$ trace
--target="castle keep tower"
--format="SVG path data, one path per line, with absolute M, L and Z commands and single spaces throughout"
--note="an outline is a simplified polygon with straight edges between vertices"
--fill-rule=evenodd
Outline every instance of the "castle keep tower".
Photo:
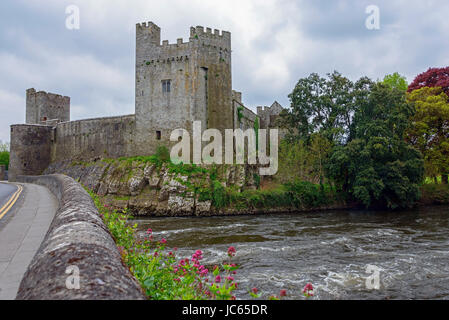
M 49 93 L 42 91 L 37 92 L 34 88 L 26 90 L 26 124 L 47 124 L 47 122 L 57 123 L 70 121 L 70 98 L 66 96 L 62 96 L 57 94 Z
M 232 104 L 231 45 L 231 36 L 229 32 L 216 30 L 206 29 L 200 26 L 191 28 L 189 42 L 178 39 L 176 44 L 170 44 L 166 41 L 161 42 L 161 31 L 159 27 L 151 22 L 136 25 L 136 85 L 135 104 L 136 116 L 137 148 L 144 151 L 146 146 L 154 145 L 154 140 L 161 140 L 161 144 L 167 144 L 173 129 L 182 128 L 191 131 L 193 121 L 201 121 L 203 130 L 207 128 L 214 128 L 222 130 L 234 127 Z M 155 150 L 147 150 L 148 154 Z

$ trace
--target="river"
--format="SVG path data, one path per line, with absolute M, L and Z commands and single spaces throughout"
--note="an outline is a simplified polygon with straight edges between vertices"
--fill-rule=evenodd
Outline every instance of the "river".
M 279 293 L 280 289 L 287 289 L 287 299 L 304 299 L 300 290 L 309 282 L 315 286 L 315 299 L 449 299 L 449 206 L 436 206 L 400 212 L 334 211 L 256 216 L 215 217 L 199 218 L 161 218 L 137 220 L 141 233 L 151 227 L 156 238 L 166 237 L 169 247 L 178 247 L 178 257 L 189 257 L 198 248 L 204 252 L 204 264 L 218 264 L 225 261 L 227 248 L 232 245 L 238 250 L 234 262 L 241 266 L 235 278 L 240 284 L 237 293 L 237 299 L 248 299 L 247 289 L 256 287 L 263 292 L 264 297 Z M 380 289 L 373 288 L 377 282 Z M 372 271 L 366 272 L 369 265 Z

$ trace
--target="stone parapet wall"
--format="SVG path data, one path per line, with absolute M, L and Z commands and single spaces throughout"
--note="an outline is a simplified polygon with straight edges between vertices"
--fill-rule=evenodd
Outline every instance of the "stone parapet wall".
M 16 181 L 38 184 L 46 187 L 55 195 L 59 202 L 59 208 L 42 244 L 29 266 L 22 280 L 16 299 L 23 300 L 38 300 L 42 299 L 55 300 L 139 300 L 146 299 L 138 283 L 122 262 L 120 254 L 112 237 L 102 220 L 92 199 L 82 186 L 71 178 L 63 175 L 49 175 L 36 177 L 24 176 L 18 176 Z M 66 285 L 67 278 L 73 275 L 74 266 L 79 272 L 80 289 L 68 289 Z M 65 272 L 71 267 L 71 275 Z

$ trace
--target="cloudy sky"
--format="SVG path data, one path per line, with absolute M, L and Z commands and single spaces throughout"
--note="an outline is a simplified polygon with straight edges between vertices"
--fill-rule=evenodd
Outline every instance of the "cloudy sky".
M 396 71 L 406 76 L 409 81 L 429 67 L 449 66 L 449 0 L 443 0 L 367 0 L 228 0 L 224 1 L 170 0 L 159 1 L 145 0 L 1 0 L 0 5 L 0 140 L 9 141 L 9 124 L 25 122 L 25 89 L 33 87 L 40 90 L 69 95 L 72 103 L 71 116 L 73 120 L 101 116 L 134 113 L 135 23 L 152 20 L 162 28 L 162 38 L 174 43 L 179 36 L 188 39 L 190 26 L 201 25 L 231 32 L 233 52 L 233 88 L 243 92 L 243 101 L 251 108 L 260 105 L 270 105 L 275 99 L 285 106 L 289 105 L 288 96 L 298 79 L 314 72 L 324 74 L 337 70 L 354 80 L 365 75 L 377 79 Z M 368 30 L 364 24 L 369 15 L 364 11 L 368 5 L 377 5 L 380 10 L 380 30 Z M 66 29 L 66 7 L 73 4 L 80 8 L 80 30 Z

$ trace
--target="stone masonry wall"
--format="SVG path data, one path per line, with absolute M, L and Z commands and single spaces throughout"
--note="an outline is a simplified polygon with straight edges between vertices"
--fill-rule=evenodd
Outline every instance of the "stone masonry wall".
M 70 121 L 70 98 L 66 96 L 62 96 L 57 94 L 49 93 L 42 91 L 37 92 L 32 88 L 26 91 L 26 124 L 45 124 L 47 120 L 56 120 L 59 122 L 63 122 Z
M 54 141 L 54 128 L 50 126 L 34 125 L 11 125 L 11 132 L 10 155 L 9 178 L 10 181 L 15 181 L 15 178 L 19 175 L 39 175 L 51 164 L 51 152 Z
M 181 38 L 174 44 L 170 44 L 166 41 L 160 42 L 160 28 L 152 22 L 136 25 L 136 148 L 145 154 L 154 153 L 154 145 L 148 144 L 147 140 L 160 135 L 160 141 L 167 145 L 172 130 L 179 128 L 191 131 L 193 121 L 201 121 L 203 130 L 210 128 L 214 128 L 222 130 L 234 128 L 232 106 L 231 45 L 230 33 L 223 31 L 220 35 L 220 31 L 201 27 L 191 28 L 189 41 L 185 42 Z M 170 79 L 170 92 L 163 92 L 162 82 Z
M 236 125 L 235 127 L 243 130 L 246 131 L 246 130 L 254 128 L 254 124 L 258 116 L 252 111 L 244 106 L 242 103 L 237 101 L 238 100 L 233 100 L 234 120 L 234 121 Z M 242 116 L 240 120 L 239 118 L 239 109 Z
M 133 148 L 136 137 L 135 132 L 135 115 L 125 116 L 91 119 L 60 123 L 56 126 L 56 136 L 51 158 L 53 162 L 60 162 L 66 160 L 91 160 L 97 158 L 115 158 L 134 155 L 137 151 Z M 147 143 L 152 144 L 149 138 Z
M 32 177 L 21 176 L 17 179 L 22 182 L 39 184 L 44 186 L 54 193 L 59 202 L 59 208 L 44 240 L 29 266 L 21 282 L 16 299 L 23 300 L 143 300 L 145 297 L 137 281 L 122 262 L 120 254 L 113 239 L 101 218 L 91 198 L 81 186 L 71 178 L 61 175 L 52 175 L 48 176 Z M 70 275 L 66 271 L 69 266 L 78 267 L 80 279 L 80 290 L 67 289 L 66 280 Z

